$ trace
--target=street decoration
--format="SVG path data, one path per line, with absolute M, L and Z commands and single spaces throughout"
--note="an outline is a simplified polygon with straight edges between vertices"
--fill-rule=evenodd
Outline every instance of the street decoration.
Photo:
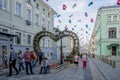
M 65 9 L 66 11 L 67 7 L 64 3 L 62 7 L 64 11 Z
M 92 19 L 91 17 L 90 22 L 93 23 L 94 21 L 93 17 Z
M 69 19 L 69 23 L 72 23 L 71 19 Z
M 93 5 L 93 4 L 92 0 L 88 5 L 89 7 Z
M 74 8 L 78 5 L 75 3 L 73 3 L 75 4 L 71 7 Z
M 117 0 L 117 5 L 120 5 L 120 0 Z
M 37 33 L 34 37 L 33 42 L 33 48 L 36 54 L 37 54 L 37 56 L 40 51 L 40 45 L 39 47 L 40 43 L 39 45 L 40 40 L 44 37 L 50 37 L 52 40 L 57 41 L 60 39 L 68 36 L 72 38 L 73 40 L 73 48 L 71 54 L 72 55 L 76 55 L 74 54 L 79 53 L 79 39 L 77 35 L 73 32 L 71 31 L 67 31 L 65 30 L 61 32 L 57 35 L 54 34 L 48 31 L 41 31 Z
M 88 17 L 88 13 L 86 11 L 85 13 L 85 17 Z

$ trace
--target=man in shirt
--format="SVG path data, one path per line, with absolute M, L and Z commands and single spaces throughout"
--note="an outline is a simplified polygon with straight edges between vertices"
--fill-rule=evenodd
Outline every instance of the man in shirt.
M 27 75 L 29 75 L 28 69 L 28 65 L 31 73 L 32 74 L 34 74 L 32 69 L 31 60 L 29 49 L 30 48 L 26 48 L 26 51 L 23 56 L 25 60 L 26 72 Z
M 16 67 L 17 55 L 17 53 L 12 49 L 14 48 L 10 48 L 10 52 L 9 65 L 9 75 L 7 76 L 12 76 L 12 67 L 15 69 L 16 73 L 17 76 L 19 72 L 17 68 Z
M 39 64 L 41 64 L 43 55 L 43 53 L 40 48 L 39 57 Z

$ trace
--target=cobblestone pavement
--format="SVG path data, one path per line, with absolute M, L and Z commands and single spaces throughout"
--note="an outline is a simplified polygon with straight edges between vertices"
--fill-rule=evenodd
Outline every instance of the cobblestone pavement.
M 18 75 L 17 76 L 15 75 L 11 77 L 7 77 L 4 75 L 5 76 L 0 76 L 0 80 L 93 80 L 92 77 L 90 68 L 89 63 L 89 61 L 88 61 L 86 70 L 83 70 L 82 68 L 82 64 L 80 61 L 79 66 L 78 70 L 75 65 L 71 64 L 73 65 L 69 65 L 71 66 L 63 70 L 52 74 L 52 73 L 44 75 L 44 74 L 39 75 L 38 72 L 39 74 L 39 67 L 34 69 L 35 73 L 34 75 L 25 75 L 25 72 L 22 72 Z
M 101 73 L 104 78 L 104 79 L 101 80 L 120 80 L 120 75 L 119 77 L 120 73 L 120 61 L 116 61 L 116 68 L 111 68 L 113 67 L 108 64 L 100 60 L 100 58 L 94 58 L 96 59 L 91 59 L 92 63 L 94 63 L 98 69 L 100 73 Z

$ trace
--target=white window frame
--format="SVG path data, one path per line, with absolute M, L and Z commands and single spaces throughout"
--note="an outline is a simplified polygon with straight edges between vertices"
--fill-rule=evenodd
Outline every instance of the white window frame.
M 39 24 L 39 14 L 36 14 L 35 17 L 35 24 Z
M 16 40 L 18 40 L 16 38 L 18 37 L 15 37 L 15 44 L 20 45 L 22 44 L 22 33 L 20 32 L 15 32 L 15 34 L 20 33 L 21 38 L 20 39 L 20 44 L 18 44 Z
M 48 32 L 50 29 L 50 22 L 48 20 Z
M 113 16 L 113 21 L 116 22 L 118 21 L 118 16 L 116 15 Z
M 44 27 L 45 23 L 45 18 L 42 18 L 42 27 Z
M 42 8 L 42 12 L 45 16 L 45 8 Z
M 44 38 L 43 37 L 42 44 L 43 42 L 42 47 L 45 47 L 45 42 L 46 42 Z
M 39 9 L 39 5 L 40 4 L 36 3 L 36 9 Z
M 0 0 L 1 5 L 0 3 L 0 9 L 6 10 L 9 11 L 9 0 Z M 5 5 L 4 3 L 5 1 Z
M 26 20 L 31 21 L 32 21 L 32 11 L 31 10 L 27 8 L 26 11 Z M 28 10 L 30 12 L 28 16 Z
M 16 7 L 15 14 L 18 16 L 22 17 L 22 5 L 20 3 L 16 2 Z M 19 9 L 19 11 L 16 10 Z M 18 9 L 17 7 L 18 4 Z
M 50 19 L 50 12 L 48 12 L 48 16 Z
M 116 39 L 117 37 L 117 28 L 115 27 L 110 27 L 112 28 L 108 28 L 108 38 L 111 39 Z M 111 31 L 111 30 L 114 31 L 115 31 L 113 35 Z
M 32 42 L 32 36 L 31 35 L 27 35 L 27 44 L 31 46 Z M 29 39 L 30 37 L 30 41 Z M 29 44 L 29 42 L 30 42 L 30 43 Z
M 110 15 L 108 16 L 107 17 L 108 22 L 112 22 L 112 16 Z

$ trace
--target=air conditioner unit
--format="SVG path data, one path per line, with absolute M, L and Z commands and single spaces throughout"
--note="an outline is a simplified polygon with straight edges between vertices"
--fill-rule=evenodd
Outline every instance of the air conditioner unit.
M 27 20 L 26 19 L 26 24 L 29 25 L 31 25 L 31 21 Z

